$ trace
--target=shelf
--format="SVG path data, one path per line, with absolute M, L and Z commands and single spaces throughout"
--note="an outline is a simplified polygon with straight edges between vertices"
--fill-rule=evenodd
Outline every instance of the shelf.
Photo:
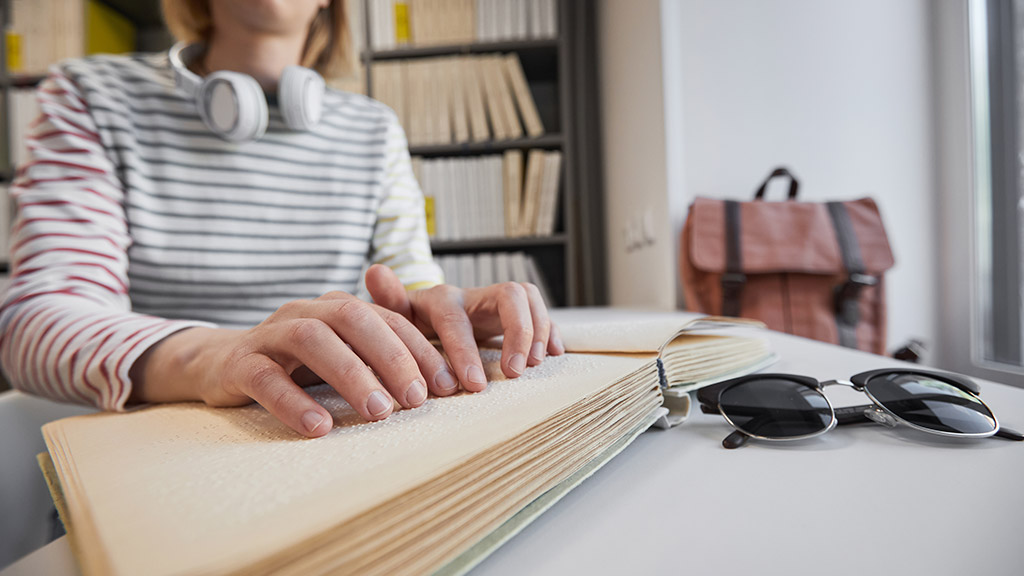
M 100 0 L 100 2 L 131 21 L 137 28 L 163 27 L 163 20 L 160 6 L 160 2 L 148 0 Z
M 43 81 L 48 76 L 44 73 L 13 73 L 5 79 L 0 79 L 0 87 L 7 86 L 18 88 L 30 88 L 34 87 Z
M 377 51 L 368 50 L 364 54 L 364 58 L 370 61 L 377 61 L 451 55 L 496 52 L 505 52 L 552 51 L 556 50 L 559 44 L 558 39 L 540 39 L 518 40 L 452 45 L 445 45 L 399 48 L 391 50 Z
M 431 247 L 434 252 L 445 252 L 517 249 L 535 247 L 563 246 L 567 241 L 567 235 L 562 233 L 549 236 L 539 236 L 508 238 L 492 238 L 463 240 L 431 241 Z
M 559 134 L 547 134 L 534 138 L 524 138 L 509 140 L 427 145 L 409 146 L 410 155 L 419 156 L 466 155 L 485 153 L 499 153 L 507 150 L 536 148 L 551 149 L 560 148 L 563 144 L 563 137 Z

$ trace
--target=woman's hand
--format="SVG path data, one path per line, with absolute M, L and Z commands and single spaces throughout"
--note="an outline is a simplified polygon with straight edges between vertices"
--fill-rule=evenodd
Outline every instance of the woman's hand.
M 324 436 L 332 427 L 332 416 L 300 387 L 322 380 L 332 386 L 363 418 L 371 421 L 384 419 L 392 413 L 395 402 L 408 409 L 423 405 L 428 391 L 440 396 L 452 394 L 459 388 L 442 355 L 409 320 L 399 314 L 338 291 L 313 300 L 297 300 L 284 305 L 259 325 L 248 330 L 194 328 L 175 333 L 148 351 L 132 366 L 132 402 L 161 402 L 201 400 L 212 406 L 241 406 L 255 400 L 285 424 L 306 437 Z
M 465 290 L 446 285 L 408 292 L 391 269 L 381 265 L 374 265 L 366 273 L 366 286 L 376 303 L 403 316 L 411 322 L 428 337 L 438 336 L 464 389 L 474 392 L 483 390 L 487 385 L 476 341 L 498 335 L 504 335 L 501 362 L 502 372 L 509 377 L 517 377 L 529 366 L 537 365 L 548 355 L 559 355 L 565 352 L 557 328 L 550 320 L 547 309 L 538 289 L 533 284 L 512 282 Z

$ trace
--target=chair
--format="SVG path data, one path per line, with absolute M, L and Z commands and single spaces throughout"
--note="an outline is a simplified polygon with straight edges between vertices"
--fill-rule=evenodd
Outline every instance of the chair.
M 65 417 L 93 412 L 95 408 L 59 403 L 14 391 L 0 392 L 0 569 L 51 541 L 59 531 L 52 501 L 44 479 L 37 463 L 36 455 L 47 450 L 40 429 L 45 423 Z

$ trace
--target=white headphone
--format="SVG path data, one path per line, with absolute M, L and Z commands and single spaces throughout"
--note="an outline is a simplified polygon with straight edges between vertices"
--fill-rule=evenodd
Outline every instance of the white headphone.
M 202 44 L 177 43 L 170 49 L 169 59 L 174 72 L 176 86 L 187 93 L 195 102 L 200 116 L 207 127 L 220 137 L 233 142 L 245 142 L 262 137 L 268 126 L 268 105 L 261 86 L 253 77 L 238 72 L 220 71 L 201 77 L 189 70 L 186 63 L 201 55 L 205 48 Z M 307 131 L 321 119 L 325 80 L 315 70 L 293 65 L 285 68 L 278 85 L 278 100 L 282 116 L 287 126 L 293 130 Z

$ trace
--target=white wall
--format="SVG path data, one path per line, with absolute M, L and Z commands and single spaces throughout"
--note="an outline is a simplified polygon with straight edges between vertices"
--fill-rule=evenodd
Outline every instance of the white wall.
M 658 178 L 638 173 L 665 165 L 664 207 L 669 210 L 670 239 L 677 238 L 688 204 L 698 195 L 747 199 L 772 167 L 784 163 L 802 179 L 801 199 L 816 201 L 874 196 L 881 208 L 897 263 L 888 278 L 890 348 L 913 336 L 935 344 L 936 272 L 934 213 L 935 195 L 929 5 L 926 0 L 661 0 L 661 22 L 649 29 L 653 2 L 602 1 L 601 48 L 608 204 L 610 209 L 610 269 L 613 279 L 636 268 L 631 260 L 656 259 L 675 270 L 675 240 L 625 256 L 616 249 L 614 208 L 638 197 L 627 184 L 641 178 L 650 186 L 643 201 L 654 206 Z M 626 63 L 642 61 L 645 72 L 651 58 L 648 46 L 653 36 L 662 36 L 662 121 L 669 125 L 647 141 L 645 151 L 634 150 L 638 142 L 615 138 L 626 112 L 639 110 L 644 124 L 654 122 L 656 99 L 646 92 L 660 83 Z M 634 289 L 612 288 L 613 303 L 635 305 L 649 297 L 656 306 L 675 299 L 675 293 L 650 295 L 651 288 L 630 275 Z M 645 158 L 644 166 L 621 164 L 622 155 Z
M 662 49 L 660 33 L 661 9 L 659 0 L 602 0 L 598 6 L 599 75 L 602 80 L 602 126 L 604 150 L 604 175 L 606 192 L 606 233 L 609 263 L 610 299 L 614 305 L 674 308 L 675 268 L 672 259 L 672 233 L 669 221 L 669 202 L 666 170 L 664 104 L 662 85 Z M 638 229 L 645 213 L 653 226 L 654 242 L 627 253 L 626 227 Z

